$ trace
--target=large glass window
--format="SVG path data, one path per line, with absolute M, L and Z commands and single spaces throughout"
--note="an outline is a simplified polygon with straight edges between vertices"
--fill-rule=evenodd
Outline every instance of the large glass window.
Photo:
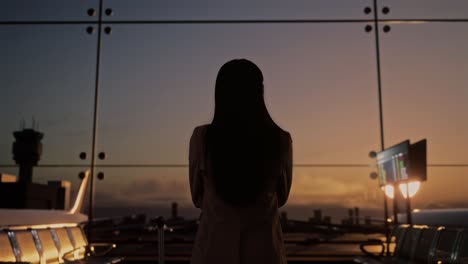
M 189 140 L 194 127 L 211 122 L 214 105 L 214 87 L 217 71 L 227 61 L 236 58 L 247 58 L 257 63 L 264 73 L 265 83 L 265 96 L 269 110 L 277 123 L 292 134 L 295 165 L 325 164 L 332 167 L 336 164 L 366 166 L 372 162 L 368 156 L 368 152 L 379 148 L 379 128 L 375 66 L 374 35 L 365 32 L 366 23 L 306 24 L 234 24 L 183 25 L 177 24 L 153 25 L 104 25 L 112 28 L 112 33 L 103 37 L 102 65 L 99 107 L 99 138 L 98 150 L 106 153 L 106 158 L 98 163 L 109 166 L 122 164 L 148 166 L 187 165 Z M 122 183 L 120 177 L 132 179 L 133 175 L 150 178 L 154 173 L 136 170 L 126 176 L 121 173 L 105 180 L 97 189 Z M 342 169 L 337 179 L 354 179 L 361 188 L 367 188 L 369 170 L 364 168 L 360 182 L 352 170 Z M 295 167 L 295 175 L 309 176 L 310 186 L 328 176 Z M 323 199 L 313 199 L 314 188 L 310 188 L 310 196 L 300 197 L 301 203 L 322 203 Z M 180 179 L 178 186 L 188 186 L 186 169 Z M 330 187 L 328 195 L 339 207 L 337 194 Z M 112 192 L 117 192 L 118 188 L 109 188 Z M 178 192 L 187 192 L 182 187 Z M 137 193 L 127 193 L 133 197 Z
M 413 202 L 415 208 L 444 208 L 465 206 L 466 195 L 461 188 L 468 160 L 468 109 L 465 102 L 468 97 L 468 53 L 463 50 L 468 44 L 467 2 L 462 0 L 444 1 L 427 1 L 379 0 L 375 11 L 372 0 L 264 1 L 239 0 L 167 1 L 103 0 L 102 21 L 98 21 L 100 0 L 41 1 L 23 0 L 5 0 L 0 3 L 0 85 L 2 101 L 0 107 L 0 171 L 17 175 L 11 151 L 14 131 L 32 127 L 44 133 L 42 158 L 34 181 L 41 182 L 62 177 L 73 182 L 75 191 L 79 181 L 77 175 L 96 159 L 95 176 L 104 175 L 104 180 L 96 182 L 96 216 L 114 216 L 134 213 L 169 214 L 169 203 L 178 202 L 183 216 L 195 218 L 199 213 L 191 204 L 188 186 L 188 147 L 191 134 L 195 126 L 210 123 L 213 116 L 215 78 L 220 67 L 230 59 L 248 58 L 263 70 L 267 106 L 274 120 L 292 135 L 294 152 L 294 180 L 289 203 L 284 209 L 294 218 L 304 219 L 312 215 L 312 209 L 320 208 L 336 222 L 347 217 L 346 210 L 353 207 L 362 207 L 362 215 L 382 216 L 382 192 L 368 174 L 375 171 L 374 160 L 368 157 L 369 150 L 380 151 L 378 77 L 381 72 L 384 141 L 386 148 L 409 138 L 413 142 L 424 138 L 428 140 L 428 181 L 423 183 Z M 93 131 L 95 91 L 97 91 L 97 127 Z M 378 12 L 379 36 L 376 42 L 374 12 Z M 93 147 L 93 132 L 98 139 Z M 98 156 L 91 157 L 94 146 Z
M 379 7 L 378 10 L 380 19 L 390 19 L 395 20 L 402 19 L 411 21 L 412 20 L 435 20 L 468 19 L 468 14 L 466 11 L 468 7 L 468 2 L 463 0 L 451 0 L 447 1 L 435 0 L 414 0 L 410 1 L 402 0 L 379 0 L 377 2 Z
M 63 167 L 48 166 L 44 167 L 39 167 L 34 169 L 33 176 L 33 182 L 45 185 L 54 184 L 60 184 L 58 182 L 62 182 L 61 185 L 63 187 L 67 190 L 64 195 L 65 199 L 64 205 L 66 210 L 68 210 L 72 208 L 76 200 L 78 193 L 78 191 L 82 183 L 82 179 L 81 176 L 84 176 L 86 171 L 90 171 L 90 168 L 85 166 L 79 167 L 80 166 L 72 167 Z M 18 169 L 14 167 L 9 167 L 7 168 L 0 168 L 1 172 L 11 175 L 18 175 Z M 87 196 L 85 196 L 83 204 L 81 209 L 85 212 L 89 211 L 87 209 L 89 206 L 89 200 Z
M 99 0 L 70 0 L 66 1 L 56 0 L 43 0 L 39 1 L 31 0 L 2 0 L 0 11 L 0 22 L 17 22 L 21 21 L 26 22 L 50 22 L 89 21 L 98 21 L 98 16 Z
M 362 225 L 365 217 L 370 217 L 371 220 L 381 219 L 383 214 L 383 192 L 377 187 L 377 183 L 369 178 L 372 169 L 364 167 L 346 168 L 310 168 L 296 167 L 294 170 L 294 178 L 288 203 L 281 211 L 287 211 L 291 219 L 307 219 L 313 217 L 313 210 L 322 209 L 323 217 L 330 216 L 333 223 L 341 223 L 342 220 L 349 218 L 349 209 L 360 208 L 359 220 Z
M 150 217 L 156 217 L 160 215 L 169 216 L 171 211 L 171 203 L 178 202 L 180 215 L 188 219 L 194 219 L 199 217 L 199 211 L 191 204 L 190 191 L 188 184 L 187 168 L 121 168 L 117 167 L 115 168 L 98 168 L 98 173 L 104 174 L 104 180 L 96 182 L 96 191 L 95 213 L 97 217 L 121 216 L 135 214 L 146 214 Z
M 385 141 L 388 146 L 398 143 L 408 138 L 414 142 L 426 137 L 428 141 L 428 164 L 468 164 L 468 122 L 466 118 L 468 111 L 466 100 L 468 96 L 468 77 L 466 73 L 468 69 L 468 53 L 461 51 L 468 44 L 468 23 L 434 23 L 417 24 L 392 24 L 390 32 L 381 34 L 381 50 Z
M 436 168 L 438 167 L 428 169 L 428 179 L 426 182 L 422 183 L 419 191 L 412 200 L 412 208 L 417 209 L 429 209 L 452 208 L 466 208 L 468 205 L 467 200 L 468 196 L 464 187 L 468 182 L 466 176 L 468 169 L 466 168 L 456 168 L 452 167 L 444 168 Z
M 294 142 L 295 163 L 337 163 L 366 164 L 370 161 L 367 155 L 369 151 L 378 148 L 378 113 L 374 55 L 372 50 L 373 35 L 364 33 L 364 24 L 224 25 L 215 24 L 211 25 L 186 25 L 112 26 L 112 35 L 105 35 L 103 42 L 103 62 L 99 118 L 99 150 L 108 153 L 105 163 L 152 164 L 187 164 L 188 141 L 195 126 L 211 122 L 214 105 L 214 87 L 217 71 L 227 61 L 236 58 L 247 58 L 257 63 L 264 73 L 266 101 L 273 117 L 284 129 L 291 132 Z
M 0 44 L 0 72 L 1 92 L 0 119 L 2 123 L 0 127 L 0 156 L 2 164 L 14 164 L 12 157 L 13 132 L 26 128 L 34 128 L 44 133 L 43 144 L 43 154 L 39 164 L 90 164 L 93 116 L 97 34 L 87 34 L 87 25 L 0 25 L 0 33 L 2 40 Z M 84 152 L 88 155 L 85 160 L 80 159 L 80 152 Z
M 104 19 L 107 21 L 144 21 L 191 20 L 301 20 L 342 19 L 349 19 L 354 20 L 373 19 L 373 15 L 364 11 L 365 7 L 372 7 L 372 0 L 366 0 L 348 1 L 346 0 L 317 0 L 313 1 L 303 0 L 296 0 L 292 2 L 279 0 L 261 0 L 257 1 L 241 0 L 236 1 L 222 0 L 213 0 L 193 1 L 187 0 L 163 1 L 141 0 L 136 4 L 132 4 L 125 0 L 109 0 L 105 2 L 105 9 L 110 9 L 105 14 Z

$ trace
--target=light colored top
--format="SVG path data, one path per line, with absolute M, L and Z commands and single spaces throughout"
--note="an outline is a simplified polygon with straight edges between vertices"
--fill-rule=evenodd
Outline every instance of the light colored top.
M 287 263 L 281 227 L 279 217 L 278 208 L 284 205 L 288 198 L 292 181 L 292 141 L 289 132 L 284 132 L 282 138 L 287 147 L 282 159 L 281 170 L 277 188 L 249 206 L 243 207 L 235 207 L 225 203 L 215 192 L 211 171 L 210 161 L 205 154 L 205 136 L 208 125 L 196 127 L 190 140 L 189 163 L 189 177 L 191 194 L 194 205 L 202 210 L 202 214 L 193 249 L 191 264 L 209 264 L 213 263 L 234 264 L 246 264 L 250 263 L 261 264 L 283 264 Z

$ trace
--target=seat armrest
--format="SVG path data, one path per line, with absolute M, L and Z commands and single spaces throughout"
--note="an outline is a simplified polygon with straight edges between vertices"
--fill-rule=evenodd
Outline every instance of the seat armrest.
M 72 250 L 63 254 L 62 258 L 67 262 L 76 260 L 77 256 L 77 253 L 81 250 L 83 250 L 83 247 L 79 247 Z
M 109 253 L 112 249 L 116 247 L 116 245 L 112 243 L 91 243 L 85 248 L 82 247 L 76 248 L 68 252 L 64 253 L 63 258 L 65 261 L 69 262 L 75 260 L 76 260 L 76 253 L 84 249 L 86 253 L 85 256 L 101 257 L 104 256 Z
M 375 258 L 379 258 L 383 256 L 385 251 L 385 245 L 384 241 L 377 239 L 369 239 L 369 240 L 360 244 L 360 250 L 367 256 Z M 380 246 L 381 248 L 379 253 L 377 254 L 370 252 L 365 248 L 368 246 Z
M 116 248 L 116 244 L 112 243 L 90 243 L 88 246 L 88 251 L 91 255 L 92 256 L 104 256 L 109 253 L 112 249 Z

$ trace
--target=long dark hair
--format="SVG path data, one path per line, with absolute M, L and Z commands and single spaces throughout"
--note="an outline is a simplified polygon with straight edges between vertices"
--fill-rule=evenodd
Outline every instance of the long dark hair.
M 263 75 L 259 68 L 252 62 L 244 59 L 230 61 L 223 65 L 219 71 L 216 81 L 215 94 L 215 110 L 214 117 L 207 134 L 208 150 L 212 163 L 214 182 L 216 193 L 227 203 L 233 205 L 243 205 L 251 203 L 274 186 L 278 177 L 281 152 L 281 130 L 272 119 L 266 107 L 263 95 Z

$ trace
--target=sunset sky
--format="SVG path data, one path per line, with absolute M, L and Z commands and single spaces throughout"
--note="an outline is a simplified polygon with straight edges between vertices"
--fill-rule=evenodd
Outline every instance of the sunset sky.
M 176 165 L 180 167 L 156 168 L 97 168 L 105 174 L 105 180 L 96 182 L 96 207 L 117 207 L 122 212 L 134 213 L 136 208 L 168 208 L 171 201 L 179 202 L 187 214 L 196 215 L 190 204 L 187 168 L 179 166 L 188 164 L 188 142 L 194 127 L 211 122 L 214 104 L 214 85 L 217 72 L 226 61 L 236 58 L 246 58 L 256 63 L 264 73 L 265 99 L 273 119 L 293 136 L 294 160 L 294 179 L 288 207 L 296 218 L 304 218 L 312 214 L 311 207 L 335 210 L 356 206 L 369 209 L 369 214 L 381 214 L 383 197 L 376 181 L 369 178 L 376 162 L 368 156 L 369 151 L 380 149 L 375 33 L 364 31 L 365 25 L 373 25 L 373 13 L 367 16 L 363 11 L 373 1 L 361 0 L 279 1 L 202 1 L 140 1 L 130 7 L 128 0 L 106 0 L 104 8 L 112 7 L 114 16 L 104 16 L 105 21 L 156 20 L 230 20 L 273 19 L 361 20 L 350 22 L 318 23 L 213 23 L 109 24 L 113 33 L 102 35 L 98 117 L 98 152 L 104 151 L 108 157 L 97 164 L 118 165 Z M 467 19 L 467 22 L 381 22 L 379 26 L 390 25 L 390 33 L 379 32 L 380 41 L 384 130 L 386 148 L 409 138 L 413 142 L 424 138 L 428 140 L 428 179 L 414 199 L 414 208 L 468 207 L 468 195 L 464 188 L 468 183 L 468 51 L 468 1 L 425 1 L 381 0 L 378 7 L 389 6 L 391 11 L 386 16 L 379 12 L 381 19 Z M 42 1 L 25 12 L 21 7 L 22 1 L 8 0 L 0 4 L 0 20 L 79 21 L 83 24 L 51 25 L 0 25 L 0 99 L 0 165 L 12 165 L 11 145 L 13 141 L 12 132 L 19 129 L 20 120 L 25 119 L 29 128 L 34 117 L 45 136 L 43 157 L 39 164 L 72 164 L 85 166 L 90 164 L 96 61 L 97 32 L 86 34 L 86 27 L 95 25 L 97 17 L 87 17 L 86 10 L 98 7 L 98 0 L 72 1 L 67 7 L 59 1 Z M 81 168 L 39 168 L 36 172 L 38 182 L 54 179 L 70 180 L 76 186 Z M 17 168 L 0 167 L 0 172 L 17 173 Z M 84 150 L 89 158 L 81 161 L 78 154 Z M 316 164 L 329 165 L 324 167 L 303 167 Z M 310 208 L 306 212 L 296 208 Z

